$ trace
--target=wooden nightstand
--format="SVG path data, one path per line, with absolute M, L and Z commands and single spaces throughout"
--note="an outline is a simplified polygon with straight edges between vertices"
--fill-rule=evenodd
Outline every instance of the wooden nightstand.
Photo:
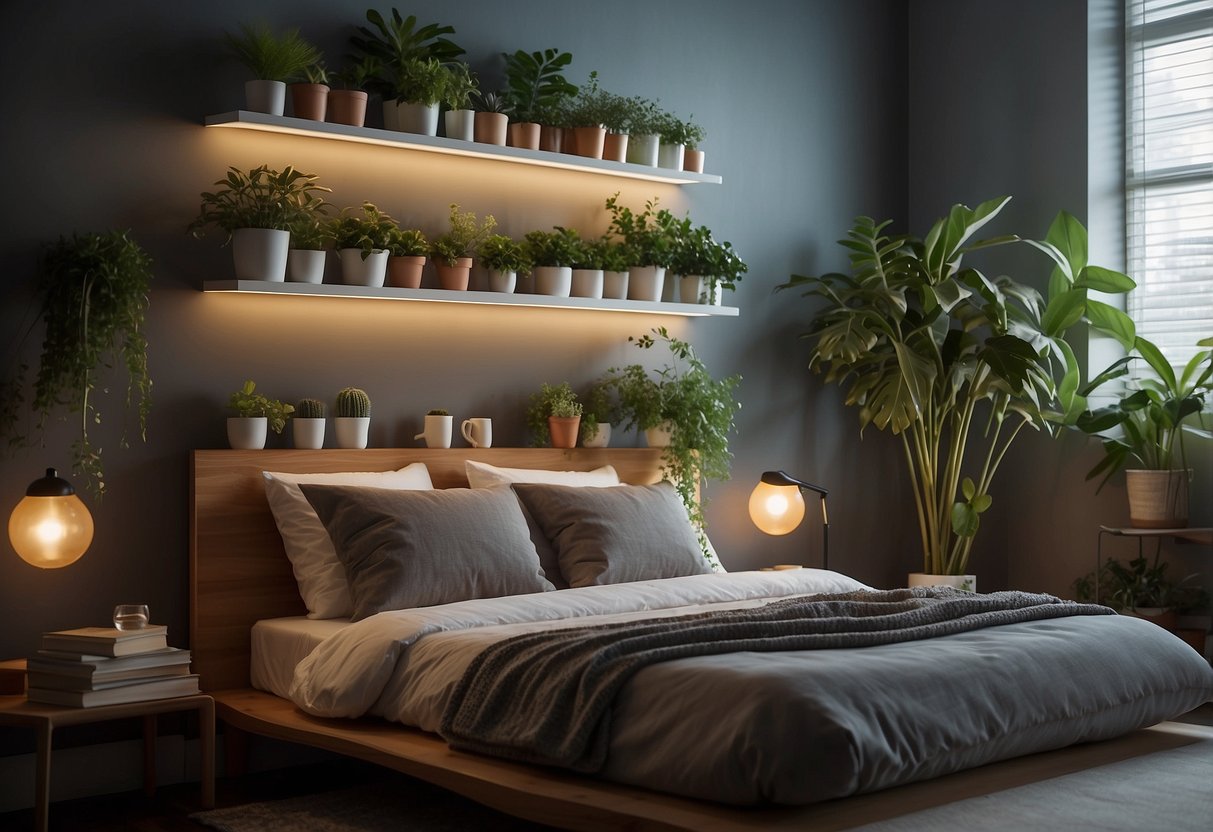
M 215 713 L 214 700 L 208 695 L 196 694 L 182 697 L 81 708 L 76 708 L 29 702 L 24 695 L 0 695 L 0 726 L 33 728 L 37 733 L 37 768 L 35 802 L 36 820 L 35 828 L 43 832 L 48 829 L 49 792 L 51 768 L 52 735 L 55 728 L 132 717 L 142 717 L 144 722 L 144 788 L 150 795 L 155 787 L 155 762 L 156 716 L 162 713 L 195 710 L 199 712 L 201 803 L 204 809 L 214 806 L 214 767 Z

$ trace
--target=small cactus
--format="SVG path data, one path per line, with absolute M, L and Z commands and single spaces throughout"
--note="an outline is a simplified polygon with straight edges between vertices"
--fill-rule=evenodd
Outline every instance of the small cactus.
M 325 414 L 325 404 L 319 400 L 306 398 L 299 401 L 296 407 L 296 418 L 324 418 Z
M 364 418 L 370 416 L 371 408 L 371 402 L 366 392 L 360 389 L 350 387 L 342 390 L 338 393 L 336 403 L 336 415 L 340 417 L 347 417 Z
M 449 412 L 444 409 L 432 409 L 427 412 L 427 415 L 442 416 L 448 416 Z

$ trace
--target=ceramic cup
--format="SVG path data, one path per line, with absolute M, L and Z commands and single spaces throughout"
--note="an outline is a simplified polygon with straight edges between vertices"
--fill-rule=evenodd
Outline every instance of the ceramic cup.
M 446 415 L 431 415 L 427 414 L 424 418 L 424 431 L 415 435 L 415 439 L 424 439 L 428 448 L 451 448 L 453 417 Z
M 492 426 L 490 418 L 471 418 L 464 420 L 461 424 L 461 433 L 464 439 L 474 448 L 490 448 L 492 444 Z

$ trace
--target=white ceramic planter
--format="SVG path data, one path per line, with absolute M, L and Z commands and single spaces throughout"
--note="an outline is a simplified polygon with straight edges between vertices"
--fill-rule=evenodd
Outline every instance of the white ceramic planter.
M 611 299 L 626 299 L 628 295 L 629 272 L 625 271 L 604 271 L 603 276 L 603 297 Z
M 288 253 L 287 274 L 288 280 L 292 282 L 319 284 L 323 282 L 326 260 L 326 251 L 319 250 L 290 249 Z
M 280 116 L 284 114 L 286 98 L 286 84 L 280 81 L 262 80 L 250 80 L 245 83 L 246 110 Z
M 424 418 L 424 428 L 422 432 L 415 435 L 414 439 L 424 439 L 427 448 L 450 448 L 453 434 L 453 417 L 449 415 L 434 414 L 434 415 L 427 414 Z
M 681 171 L 683 168 L 685 146 L 680 144 L 660 144 L 659 148 L 657 166 L 661 168 Z
M 336 441 L 339 448 L 346 449 L 365 449 L 368 444 L 370 417 L 334 417 L 333 421 Z
M 469 110 L 455 110 L 447 111 L 444 116 L 445 134 L 447 138 L 469 141 L 473 141 L 474 135 L 474 121 L 475 111 Z
M 588 448 L 604 448 L 609 446 L 611 431 L 611 424 L 607 422 L 597 422 L 597 432 L 593 438 L 583 441 L 582 446 Z
M 432 136 L 436 136 L 437 132 L 439 108 L 438 104 L 429 105 L 406 102 L 396 104 L 396 129 L 403 132 Z
M 703 286 L 703 276 L 687 275 L 681 277 L 679 281 L 679 298 L 682 303 L 692 304 L 696 304 L 700 303 Z
M 656 167 L 658 163 L 660 138 L 657 134 L 630 136 L 626 154 L 627 162 L 652 167 Z
M 633 266 L 629 271 L 627 295 L 628 299 L 657 302 L 661 300 L 665 279 L 665 266 Z
M 242 450 L 259 450 L 265 447 L 268 431 L 268 418 L 264 417 L 228 417 L 227 422 L 227 436 L 231 448 Z
M 347 285 L 374 287 L 382 287 L 385 282 L 388 256 L 388 250 L 374 250 L 363 260 L 362 250 L 356 248 L 340 249 L 339 254 L 342 267 L 342 282 Z
M 517 285 L 517 275 L 515 271 L 503 271 L 490 269 L 488 272 L 488 282 L 489 290 L 493 292 L 506 293 L 514 293 Z
M 234 230 L 232 237 L 232 245 L 234 266 L 237 279 L 279 282 L 285 281 L 290 235 L 288 231 L 273 229 L 246 228 Z
M 571 292 L 572 276 L 572 268 L 565 266 L 536 266 L 533 270 L 535 281 L 535 289 L 537 294 L 561 297 L 569 297 Z
M 294 447 L 298 449 L 319 449 L 323 448 L 326 418 L 312 418 L 296 417 L 291 419 L 292 427 L 292 435 Z
M 674 427 L 672 423 L 667 420 L 654 427 L 645 430 L 645 437 L 647 445 L 652 448 L 667 447 L 671 444 L 671 435 Z
M 573 269 L 571 276 L 571 296 L 585 298 L 602 298 L 604 289 L 604 272 L 600 269 Z
M 976 575 L 938 575 L 926 573 L 909 573 L 908 578 L 908 587 L 933 586 L 947 586 L 976 593 Z

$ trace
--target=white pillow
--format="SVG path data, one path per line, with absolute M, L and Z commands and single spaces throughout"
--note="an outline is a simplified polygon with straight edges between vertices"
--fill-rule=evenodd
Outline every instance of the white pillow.
M 351 617 L 353 605 L 344 567 L 338 557 L 325 527 L 297 484 L 314 484 L 360 486 L 397 490 L 431 490 L 433 485 L 425 463 L 414 463 L 395 471 L 300 474 L 263 471 L 267 499 L 274 516 L 303 599 L 309 611 L 308 618 L 323 619 Z
M 466 475 L 472 488 L 485 488 L 516 483 L 529 483 L 558 485 L 606 487 L 622 484 L 614 467 L 607 465 L 588 472 L 533 469 L 504 468 L 466 459 L 465 464 Z

